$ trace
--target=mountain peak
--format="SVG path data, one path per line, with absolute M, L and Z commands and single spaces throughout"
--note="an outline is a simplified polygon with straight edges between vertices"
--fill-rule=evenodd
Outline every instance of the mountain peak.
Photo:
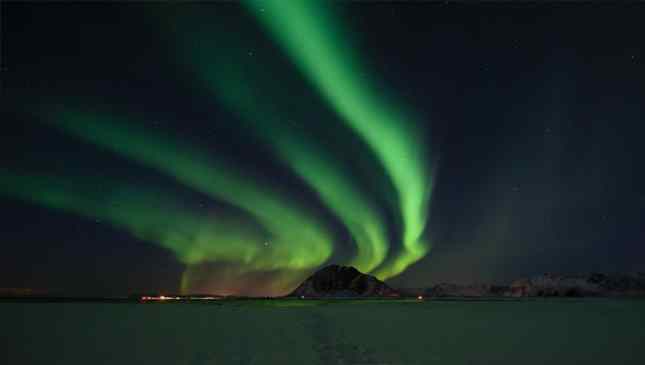
M 398 297 L 399 293 L 383 282 L 373 276 L 362 273 L 352 266 L 343 266 L 334 264 L 324 267 L 313 274 L 297 287 L 289 296 L 316 298 L 347 297 Z

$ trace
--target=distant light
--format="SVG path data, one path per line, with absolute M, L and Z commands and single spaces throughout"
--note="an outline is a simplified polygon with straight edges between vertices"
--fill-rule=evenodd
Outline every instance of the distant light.
M 423 300 L 423 296 L 418 296 L 417 299 L 419 300 Z
M 304 299 L 306 297 L 303 295 L 299 298 Z
M 161 300 L 165 300 L 167 298 L 163 295 L 162 295 L 158 298 Z

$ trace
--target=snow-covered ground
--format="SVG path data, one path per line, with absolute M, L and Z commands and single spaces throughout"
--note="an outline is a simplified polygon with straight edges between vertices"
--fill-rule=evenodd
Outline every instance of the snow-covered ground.
M 645 364 L 645 300 L 574 299 L 500 301 L 339 301 L 287 300 L 196 303 L 126 304 L 80 303 L 0 303 L 0 363 L 7 364 L 348 364 L 376 365 L 449 364 Z

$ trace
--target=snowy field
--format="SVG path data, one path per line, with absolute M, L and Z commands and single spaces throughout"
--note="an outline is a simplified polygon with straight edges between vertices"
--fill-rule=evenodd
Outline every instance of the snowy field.
M 584 299 L 580 300 L 543 300 L 496 302 L 434 301 L 319 301 L 301 300 L 241 301 L 201 303 L 120 304 L 98 303 L 0 303 L 0 363 L 7 364 L 323 364 L 401 365 L 424 364 L 645 364 L 645 301 L 627 300 Z

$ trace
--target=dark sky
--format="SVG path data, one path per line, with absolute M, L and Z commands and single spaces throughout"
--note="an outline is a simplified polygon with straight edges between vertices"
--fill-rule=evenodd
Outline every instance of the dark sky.
M 281 40 L 247 8 L 233 3 L 178 5 L 146 4 L 57 4 L 2 2 L 1 102 L 2 106 L 0 224 L 0 288 L 27 287 L 66 293 L 123 294 L 134 291 L 220 290 L 246 294 L 279 292 L 322 264 L 350 262 L 358 251 L 351 228 L 367 216 L 354 201 L 367 201 L 378 215 L 389 245 L 385 266 L 406 250 L 401 238 L 408 227 L 398 208 L 402 198 L 375 150 L 390 154 L 399 134 L 385 135 L 374 145 L 343 121 L 344 117 Z M 431 171 L 432 192 L 425 212 L 422 240 L 431 243 L 431 250 L 387 280 L 396 286 L 421 287 L 438 282 L 508 282 L 514 278 L 546 272 L 645 271 L 645 143 L 645 5 L 590 4 L 340 3 L 331 22 L 311 22 L 349 45 L 361 61 L 349 73 L 366 84 L 334 85 L 352 101 L 356 90 L 378 95 L 374 100 L 415 110 L 412 121 L 388 123 L 391 128 L 418 131 L 421 143 L 398 141 L 415 152 L 423 150 L 422 166 L 410 166 L 409 170 Z M 317 247 L 276 237 L 298 237 L 299 221 L 285 221 L 283 231 L 263 215 L 265 190 L 280 197 L 280 205 L 311 216 L 316 227 L 328 233 L 329 256 L 310 254 Z M 315 161 L 314 155 L 343 171 L 355 193 L 341 205 L 352 219 L 349 225 L 317 189 L 341 191 Z M 200 246 L 207 260 L 195 259 L 181 242 L 178 249 L 168 232 L 199 236 L 194 229 L 207 230 L 205 244 L 231 248 L 212 252 Z M 265 238 L 276 252 L 244 261 L 241 252 L 258 252 L 245 237 Z M 227 169 L 243 175 L 254 193 L 217 180 Z M 208 188 L 199 183 L 209 175 L 201 161 L 212 161 L 214 173 Z M 291 164 L 312 172 L 321 186 L 314 185 Z M 293 271 L 290 260 L 306 257 L 308 263 Z M 308 67 L 315 70 L 329 63 L 323 56 Z M 85 120 L 108 126 L 85 129 Z M 327 54 L 334 59 L 350 59 L 346 54 Z M 211 228 L 207 216 L 220 222 Z

